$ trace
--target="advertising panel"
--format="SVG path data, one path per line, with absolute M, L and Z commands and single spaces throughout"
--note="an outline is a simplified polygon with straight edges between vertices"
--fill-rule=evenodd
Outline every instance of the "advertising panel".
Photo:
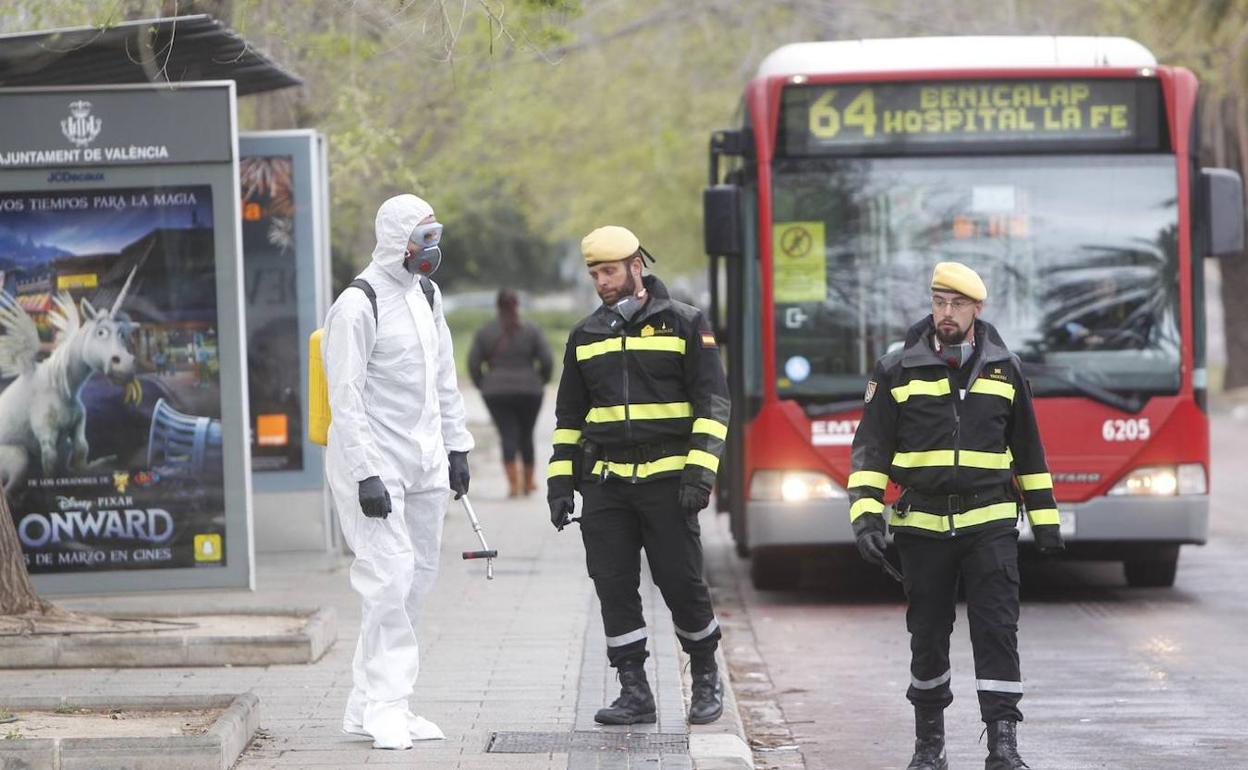
M 257 493 L 321 490 L 323 482 L 320 450 L 307 440 L 305 386 L 307 375 L 307 340 L 326 312 L 321 276 L 327 269 L 329 258 L 324 231 L 327 218 L 320 193 L 325 172 L 320 154 L 320 135 L 311 129 L 244 133 L 239 136 L 239 176 L 245 292 L 252 465 Z
M 300 374 L 305 345 L 300 344 L 296 277 L 298 240 L 296 218 L 309 215 L 307 205 L 296 207 L 293 159 L 291 155 L 245 155 L 239 159 L 247 316 L 247 342 L 253 472 L 276 471 L 300 471 L 303 467 L 303 401 Z
M 18 117 L 0 135 L 0 475 L 29 571 L 39 591 L 48 594 L 252 585 L 251 490 L 247 433 L 237 151 L 233 82 L 151 86 L 0 90 L 0 114 Z
M 0 418 L 0 472 L 31 573 L 149 568 L 225 566 L 220 373 L 211 188 L 199 186 L 0 193 Z

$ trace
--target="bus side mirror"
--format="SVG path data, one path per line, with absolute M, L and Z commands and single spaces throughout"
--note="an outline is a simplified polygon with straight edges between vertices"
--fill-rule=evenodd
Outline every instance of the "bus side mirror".
M 704 237 L 705 251 L 708 255 L 735 258 L 742 256 L 743 250 L 740 215 L 741 209 L 741 192 L 739 186 L 728 184 L 717 184 L 704 189 L 703 197 L 704 219 Z
M 1202 192 L 1204 207 L 1203 235 L 1209 257 L 1222 257 L 1238 255 L 1244 250 L 1244 204 L 1243 185 L 1239 174 L 1232 170 L 1217 168 L 1205 168 L 1201 170 Z

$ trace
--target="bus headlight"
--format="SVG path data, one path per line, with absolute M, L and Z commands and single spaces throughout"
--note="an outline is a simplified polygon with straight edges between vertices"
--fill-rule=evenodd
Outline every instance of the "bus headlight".
M 1204 466 L 1198 463 L 1189 464 L 1141 467 L 1130 472 L 1109 490 L 1108 495 L 1140 495 L 1157 496 L 1196 495 L 1207 493 L 1207 483 Z
M 756 500 L 781 500 L 785 502 L 798 503 L 810 500 L 831 499 L 847 499 L 846 491 L 825 474 L 813 471 L 758 470 L 752 475 L 749 498 Z

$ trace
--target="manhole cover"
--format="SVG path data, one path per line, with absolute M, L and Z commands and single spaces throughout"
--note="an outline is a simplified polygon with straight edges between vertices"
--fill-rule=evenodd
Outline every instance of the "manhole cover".
M 592 731 L 576 731 L 572 732 L 493 732 L 486 748 L 487 753 L 543 753 L 581 751 L 624 752 L 629 751 L 686 754 L 688 750 L 688 736 L 684 734 L 596 732 Z

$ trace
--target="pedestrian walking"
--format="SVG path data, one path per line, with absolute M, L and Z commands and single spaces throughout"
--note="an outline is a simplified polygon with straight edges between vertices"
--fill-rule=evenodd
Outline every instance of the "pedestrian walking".
M 703 558 L 697 514 L 708 504 L 726 438 L 730 406 L 717 344 L 705 315 L 697 308 L 672 300 L 660 279 L 642 272 L 650 256 L 633 233 L 623 227 L 609 226 L 596 229 L 582 240 L 582 251 L 602 305 L 576 325 L 568 337 L 556 406 L 556 426 L 547 484 L 552 524 L 561 531 L 575 510 L 574 490 L 579 490 L 584 504 L 580 521 L 588 571 L 600 600 L 609 661 L 617 670 L 622 692 L 612 705 L 597 712 L 595 721 L 605 724 L 655 723 L 655 703 L 644 670 L 648 634 L 639 593 L 640 553 L 644 548 L 652 575 L 670 610 L 681 646 L 691 657 L 693 679 L 689 721 L 697 724 L 715 721 L 722 712 L 722 688 L 714 655 L 721 633 L 702 574 Z
M 439 550 L 449 490 L 463 496 L 469 485 L 467 455 L 474 442 L 465 425 L 465 409 L 457 385 L 450 333 L 443 315 L 440 291 L 428 277 L 439 266 L 441 228 L 429 203 L 411 194 L 392 197 L 379 208 L 375 223 L 377 243 L 370 264 L 332 306 L 325 322 L 322 352 L 332 414 L 326 454 L 326 472 L 344 536 L 355 555 L 350 571 L 351 586 L 361 597 L 361 628 L 353 659 L 352 686 L 343 720 L 343 731 L 372 737 L 377 749 L 407 749 L 416 740 L 444 738 L 437 726 L 410 711 L 409 699 L 420 667 L 416 628 L 421 605 L 436 578 Z
M 850 516 L 860 552 L 868 562 L 884 565 L 886 543 L 883 495 L 890 479 L 903 489 L 887 522 L 899 551 L 908 603 L 907 627 L 911 636 L 911 681 L 906 695 L 915 708 L 916 746 L 908 770 L 947 770 L 943 713 L 952 700 L 949 649 L 959 580 L 965 591 L 980 710 L 989 737 L 986 770 L 1014 770 L 1027 767 L 1017 751 L 1016 724 L 1023 719 L 1018 705 L 1023 693 L 1017 644 L 1019 574 L 1016 523 L 1024 506 L 1040 552 L 1056 552 L 1064 549 L 1050 475 L 1033 410 L 1032 395 L 1018 359 L 1007 349 L 995 327 L 980 319 L 988 288 L 972 269 L 955 261 L 936 264 L 931 283 L 933 313 L 909 328 L 903 348 L 881 357 L 866 388 L 864 414 L 853 440 Z
M 552 370 L 552 355 L 541 329 L 535 324 L 520 317 L 518 297 L 512 289 L 504 288 L 499 291 L 496 300 L 497 316 L 476 331 L 469 354 L 468 367 L 472 381 L 481 393 L 501 440 L 505 474 L 508 481 L 508 498 L 529 495 L 534 491 L 535 454 L 532 432 L 542 403 L 544 386 L 550 381 Z

